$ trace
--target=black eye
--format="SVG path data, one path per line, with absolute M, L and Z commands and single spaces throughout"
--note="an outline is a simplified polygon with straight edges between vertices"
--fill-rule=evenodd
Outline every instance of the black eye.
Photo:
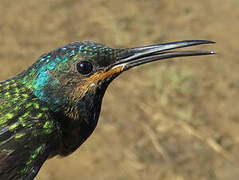
M 81 61 L 76 64 L 76 68 L 79 73 L 83 75 L 86 75 L 92 72 L 93 68 L 92 62 L 91 64 L 89 61 Z

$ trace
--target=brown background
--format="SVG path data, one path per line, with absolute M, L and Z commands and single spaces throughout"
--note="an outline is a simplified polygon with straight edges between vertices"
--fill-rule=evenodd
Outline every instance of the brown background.
M 112 83 L 105 96 L 101 115 L 98 126 L 94 133 L 82 147 L 70 156 L 63 159 L 58 157 L 47 161 L 42 168 L 36 179 L 41 180 L 58 180 L 75 179 L 90 180 L 94 179 L 103 180 L 139 179 L 168 180 L 216 179 L 235 180 L 239 178 L 238 154 L 239 150 L 239 109 L 238 105 L 239 75 L 238 56 L 239 50 L 239 0 L 202 0 L 198 1 L 186 0 L 135 0 L 121 1 L 93 0 L 89 1 L 77 0 L 23 0 L 0 0 L 0 80 L 5 79 L 15 75 L 30 65 L 43 53 L 70 42 L 84 40 L 92 40 L 114 47 L 130 47 L 155 43 L 189 39 L 204 39 L 213 40 L 218 43 L 204 48 L 216 50 L 218 54 L 212 57 L 202 57 L 182 58 L 154 63 L 140 67 L 125 73 Z

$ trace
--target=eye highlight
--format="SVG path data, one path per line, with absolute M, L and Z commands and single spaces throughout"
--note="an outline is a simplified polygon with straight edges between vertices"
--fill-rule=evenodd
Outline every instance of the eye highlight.
M 92 63 L 91 63 L 88 61 L 81 61 L 76 64 L 76 69 L 79 73 L 83 75 L 87 75 L 91 73 L 93 71 L 93 67 Z

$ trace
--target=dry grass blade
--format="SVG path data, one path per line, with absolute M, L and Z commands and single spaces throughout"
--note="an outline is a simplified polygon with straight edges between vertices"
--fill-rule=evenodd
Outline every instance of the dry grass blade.
M 149 125 L 141 123 L 141 124 L 145 131 L 152 143 L 156 151 L 161 154 L 164 159 L 167 163 L 171 165 L 172 163 L 170 158 L 168 154 L 160 144 L 158 141 L 156 134 L 155 135 L 154 131 Z
M 153 128 L 151 127 L 146 123 L 140 123 L 143 128 L 151 141 L 156 151 L 161 154 L 165 161 L 170 165 L 172 165 L 172 162 L 168 154 L 160 144 L 158 141 L 158 139 L 156 133 L 155 133 Z M 150 109 L 146 108 L 147 106 L 143 104 L 142 103 L 139 107 L 142 111 L 148 115 L 152 114 L 151 113 Z
M 236 164 L 231 155 L 219 144 L 209 135 L 201 132 L 188 123 L 184 121 L 179 119 L 180 120 L 176 120 L 177 124 L 181 126 L 187 133 L 199 139 L 203 142 L 204 142 L 215 152 L 231 163 L 234 164 Z M 156 150 L 160 153 L 161 153 L 164 158 L 167 162 L 171 163 L 170 158 L 167 153 L 163 148 L 158 142 L 157 140 L 157 136 L 154 133 L 153 129 L 146 124 L 147 125 L 144 124 L 143 126 L 148 135 L 152 142 Z M 147 116 L 152 117 L 153 111 L 150 106 L 148 106 L 145 104 L 141 104 L 139 107 Z M 164 117 L 163 113 L 161 118 L 165 118 Z
M 210 148 L 227 160 L 232 163 L 234 163 L 233 159 L 227 151 L 219 144 L 212 138 L 210 136 L 203 134 L 199 131 L 197 130 L 192 126 L 186 122 L 180 120 L 179 125 L 182 127 L 186 130 L 186 132 L 193 136 L 194 136 L 199 139 L 206 143 Z

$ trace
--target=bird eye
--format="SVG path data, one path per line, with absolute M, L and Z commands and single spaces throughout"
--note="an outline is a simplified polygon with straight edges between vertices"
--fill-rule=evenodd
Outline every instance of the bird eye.
M 85 75 L 90 74 L 92 72 L 93 68 L 92 62 L 91 64 L 89 61 L 81 61 L 76 64 L 76 69 L 80 74 Z

